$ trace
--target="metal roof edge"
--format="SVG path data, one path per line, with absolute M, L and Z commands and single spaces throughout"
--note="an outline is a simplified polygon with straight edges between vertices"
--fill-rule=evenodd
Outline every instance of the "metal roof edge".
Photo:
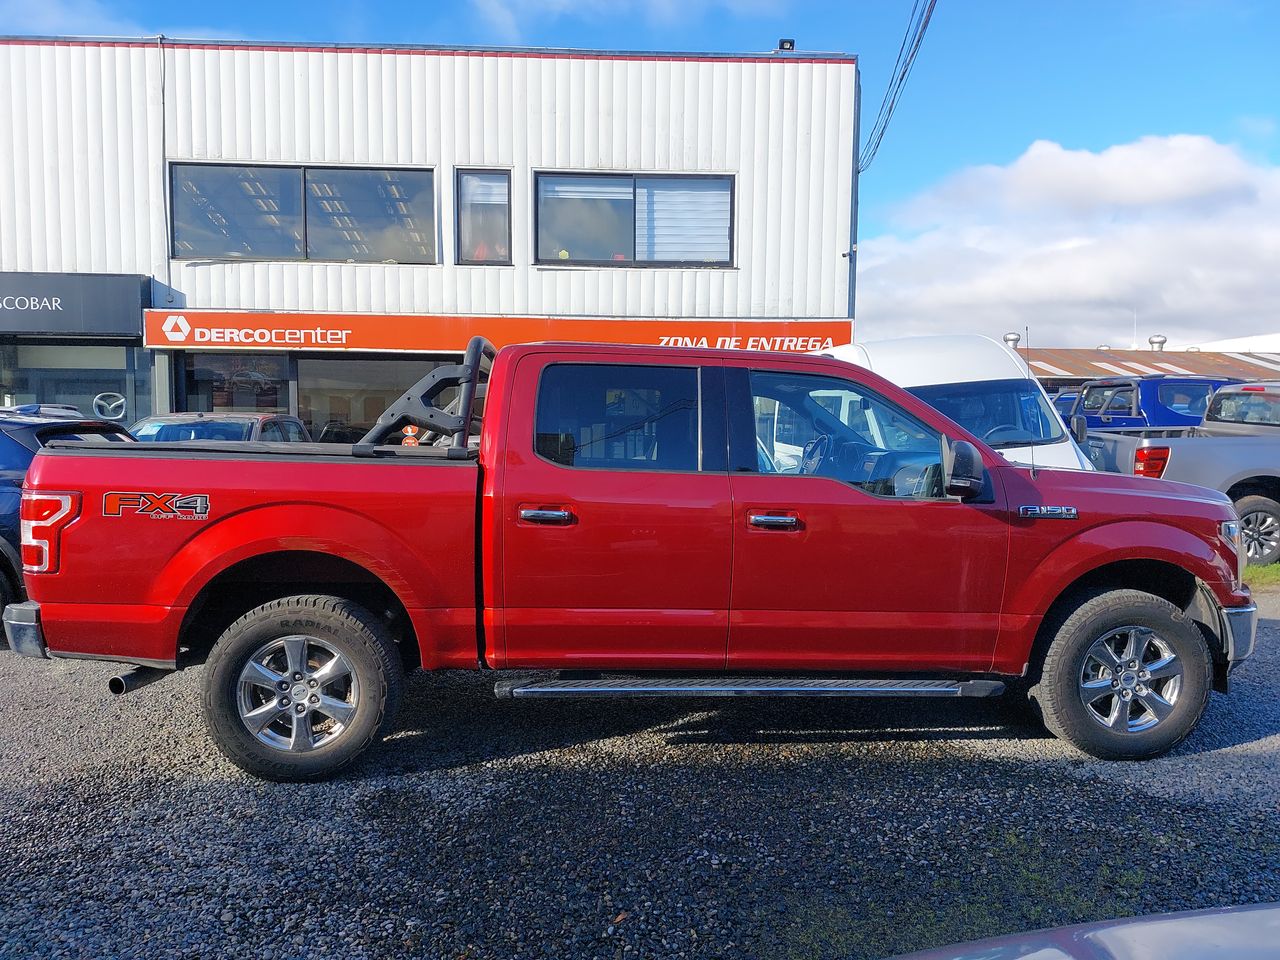
M 444 56 L 504 56 L 532 58 L 597 59 L 677 61 L 694 60 L 733 62 L 858 63 L 857 54 L 816 51 L 772 51 L 729 53 L 719 52 L 607 50 L 582 48 L 411 44 L 397 43 L 300 42 L 185 38 L 173 38 L 161 35 L 133 37 L 68 36 L 50 35 L 0 35 L 0 45 L 48 45 L 137 47 L 158 45 L 200 49 L 246 49 L 263 51 L 436 54 Z

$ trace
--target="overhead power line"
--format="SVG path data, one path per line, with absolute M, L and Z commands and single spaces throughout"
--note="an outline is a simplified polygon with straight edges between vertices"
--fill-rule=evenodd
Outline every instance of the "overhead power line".
M 938 0 L 915 0 L 908 25 L 901 44 L 882 103 L 858 159 L 858 173 L 865 171 L 875 158 L 895 109 L 905 87 L 918 54 L 936 4 Z

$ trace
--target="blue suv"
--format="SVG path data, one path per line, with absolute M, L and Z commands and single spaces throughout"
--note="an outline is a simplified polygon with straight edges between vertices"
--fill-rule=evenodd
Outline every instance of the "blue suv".
M 85 418 L 78 409 L 69 406 L 29 404 L 15 407 L 0 407 L 0 607 L 24 596 L 21 570 L 19 514 L 22 484 L 27 470 L 37 450 L 51 440 L 77 440 L 87 442 L 130 442 L 134 439 L 123 427 L 109 422 Z

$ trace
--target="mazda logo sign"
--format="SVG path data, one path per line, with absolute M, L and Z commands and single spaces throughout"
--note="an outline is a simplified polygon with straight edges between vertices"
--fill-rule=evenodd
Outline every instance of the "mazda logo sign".
M 118 393 L 104 392 L 94 397 L 92 401 L 92 408 L 95 414 L 105 420 L 115 421 L 123 419 L 126 413 L 127 402 L 126 397 Z

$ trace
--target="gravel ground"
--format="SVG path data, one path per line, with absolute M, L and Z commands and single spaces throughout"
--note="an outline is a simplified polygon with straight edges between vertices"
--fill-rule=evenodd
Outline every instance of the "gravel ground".
M 255 782 L 221 759 L 206 740 L 198 712 L 198 670 L 175 676 L 120 699 L 105 694 L 110 665 L 3 658 L 0 739 L 0 957 L 666 957 L 869 958 L 1024 929 L 1135 914 L 1280 899 L 1280 596 L 1266 596 L 1259 654 L 1238 673 L 1231 697 L 1214 696 L 1200 729 L 1170 758 L 1142 764 L 1089 762 L 998 704 L 806 701 L 536 703 L 495 701 L 488 681 L 475 676 L 417 677 L 410 683 L 398 733 L 335 783 L 299 786 Z

